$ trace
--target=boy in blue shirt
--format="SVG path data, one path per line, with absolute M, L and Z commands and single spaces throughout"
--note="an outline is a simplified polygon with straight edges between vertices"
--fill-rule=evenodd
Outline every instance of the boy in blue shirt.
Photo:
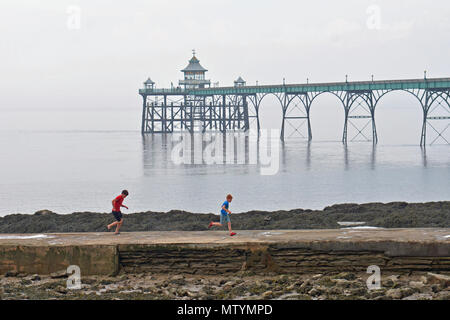
M 222 204 L 220 216 L 220 223 L 216 222 L 210 222 L 208 228 L 210 228 L 213 226 L 217 226 L 222 227 L 225 221 L 225 219 L 228 223 L 228 227 L 230 234 L 230 236 L 233 236 L 237 234 L 233 231 L 232 233 L 230 216 L 231 212 L 229 209 L 229 203 L 232 202 L 232 195 L 228 194 L 226 198 L 226 201 Z

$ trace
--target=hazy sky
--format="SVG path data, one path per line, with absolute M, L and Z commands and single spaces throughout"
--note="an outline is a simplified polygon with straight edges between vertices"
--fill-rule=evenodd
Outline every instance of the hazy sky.
M 424 69 L 428 70 L 429 77 L 450 77 L 450 2 L 446 0 L 342 0 L 319 0 L 313 1 L 283 0 L 272 1 L 228 0 L 154 1 L 148 0 L 112 1 L 86 0 L 48 0 L 44 1 L 2 0 L 0 6 L 0 107 L 16 110 L 31 108 L 38 113 L 35 120 L 40 123 L 39 110 L 74 108 L 82 110 L 108 108 L 132 111 L 122 128 L 134 129 L 141 102 L 136 92 L 148 75 L 162 88 L 178 82 L 194 48 L 203 66 L 209 70 L 208 78 L 223 85 L 230 85 L 239 74 L 251 85 L 258 79 L 260 84 L 281 83 L 284 76 L 288 83 L 305 82 L 307 77 L 313 82 L 342 81 L 347 73 L 350 80 L 367 80 L 373 73 L 376 79 L 407 78 L 422 78 Z

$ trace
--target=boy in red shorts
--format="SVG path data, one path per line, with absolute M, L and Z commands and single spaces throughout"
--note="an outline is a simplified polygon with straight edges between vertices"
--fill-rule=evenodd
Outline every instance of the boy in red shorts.
M 210 222 L 208 228 L 210 228 L 213 226 L 223 226 L 224 222 L 227 221 L 230 234 L 230 236 L 234 236 L 237 233 L 233 232 L 232 233 L 230 216 L 231 212 L 229 209 L 229 203 L 232 202 L 232 195 L 228 194 L 226 198 L 226 201 L 222 204 L 220 216 L 220 223 L 218 222 Z
M 128 207 L 122 204 L 124 200 L 128 195 L 129 194 L 127 190 L 123 190 L 122 193 L 113 200 L 112 201 L 113 208 L 112 213 L 117 221 L 114 222 L 108 225 L 107 228 L 109 230 L 114 226 L 116 226 L 115 234 L 119 234 L 120 227 L 122 226 L 123 222 L 123 216 L 121 212 L 121 207 L 128 209 Z

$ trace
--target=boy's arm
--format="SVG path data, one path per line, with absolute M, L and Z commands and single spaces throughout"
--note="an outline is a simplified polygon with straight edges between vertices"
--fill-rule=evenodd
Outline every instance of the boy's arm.
M 224 204 L 222 207 L 223 211 L 224 210 L 229 214 L 231 214 L 231 211 L 226 208 Z
M 123 207 L 127 209 L 130 209 L 128 207 L 122 204 L 121 207 Z

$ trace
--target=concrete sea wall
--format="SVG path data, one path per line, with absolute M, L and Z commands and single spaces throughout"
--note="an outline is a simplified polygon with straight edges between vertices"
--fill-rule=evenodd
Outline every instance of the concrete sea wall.
M 450 271 L 450 229 L 401 229 L 385 230 L 345 230 L 300 230 L 295 231 L 279 230 L 270 232 L 250 231 L 239 232 L 236 238 L 227 237 L 225 232 L 159 232 L 125 233 L 117 237 L 107 233 L 71 234 L 48 235 L 48 238 L 34 239 L 15 239 L 11 236 L 6 240 L 0 240 L 0 275 L 8 272 L 28 274 L 48 274 L 66 269 L 70 265 L 78 265 L 83 275 L 112 275 L 120 272 L 135 273 L 147 272 L 156 273 L 219 274 L 246 271 L 257 273 L 275 272 L 289 274 L 316 272 L 365 271 L 369 265 L 377 265 L 383 270 L 408 271 Z

